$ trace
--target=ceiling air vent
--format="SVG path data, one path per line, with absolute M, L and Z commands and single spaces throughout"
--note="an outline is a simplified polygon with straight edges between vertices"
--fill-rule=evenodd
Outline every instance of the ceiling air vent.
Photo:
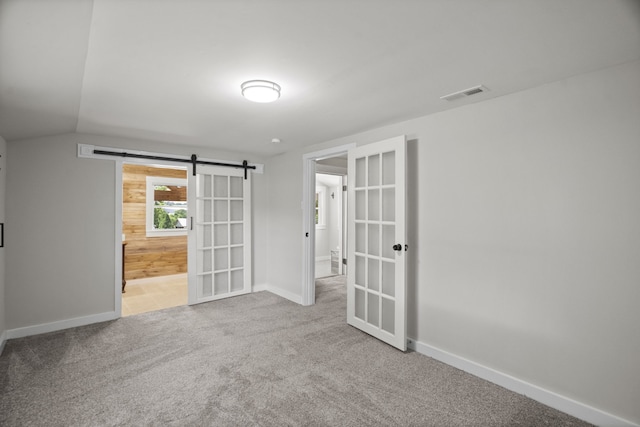
M 482 85 L 478 85 L 461 91 L 455 92 L 441 97 L 439 98 L 443 100 L 452 101 L 474 95 L 489 91 L 486 87 Z

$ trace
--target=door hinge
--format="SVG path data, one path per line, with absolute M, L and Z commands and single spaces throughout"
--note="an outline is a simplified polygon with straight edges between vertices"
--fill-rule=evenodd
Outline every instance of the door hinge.
M 343 185 L 342 187 L 343 191 L 347 191 L 347 185 Z
M 345 258 L 342 259 L 342 264 L 345 265 L 347 265 L 347 259 Z

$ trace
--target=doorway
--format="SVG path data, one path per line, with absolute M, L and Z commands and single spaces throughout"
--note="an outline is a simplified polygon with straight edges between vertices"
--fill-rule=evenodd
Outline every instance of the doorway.
M 342 212 L 346 210 L 343 187 L 346 176 L 336 171 L 336 173 L 316 173 L 315 212 L 315 279 L 346 274 L 343 270 L 343 256 L 346 241 L 344 237 L 345 223 L 345 216 Z M 324 159 L 323 162 L 342 162 L 342 157 Z M 324 163 L 316 162 L 316 171 L 323 170 Z M 343 171 L 346 175 L 346 165 Z
M 123 284 L 122 292 L 122 317 L 187 304 L 187 168 L 124 163 L 122 167 L 122 189 L 123 193 L 122 216 Z
M 318 231 L 316 227 L 316 173 L 343 176 L 347 174 L 346 156 L 349 149 L 354 148 L 354 143 L 323 150 L 303 155 L 303 227 L 304 231 L 303 250 L 303 276 L 301 293 L 303 305 L 311 305 L 315 304 L 316 260 L 316 236 Z M 341 232 L 341 247 L 336 259 L 338 270 L 342 274 L 346 274 L 345 266 L 343 262 L 346 246 L 346 227 L 343 226 Z M 340 201 L 346 201 L 344 193 L 340 187 Z M 346 214 L 346 204 L 343 203 L 342 213 L 343 219 Z M 334 192 L 334 200 L 339 196 Z

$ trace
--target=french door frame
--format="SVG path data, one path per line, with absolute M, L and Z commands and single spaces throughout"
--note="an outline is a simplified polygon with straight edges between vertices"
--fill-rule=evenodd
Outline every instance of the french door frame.
M 303 226 L 302 235 L 303 257 L 301 301 L 302 305 L 306 306 L 315 304 L 315 191 L 316 182 L 315 177 L 316 172 L 315 167 L 316 161 L 347 154 L 349 150 L 356 147 L 356 143 L 351 143 L 305 154 L 303 156 L 303 200 L 302 204 L 303 212 Z

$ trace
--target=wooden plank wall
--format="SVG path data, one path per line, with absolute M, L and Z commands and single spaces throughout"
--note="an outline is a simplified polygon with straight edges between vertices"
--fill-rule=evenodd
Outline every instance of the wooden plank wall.
M 142 165 L 125 165 L 123 167 L 123 232 L 127 243 L 125 251 L 125 280 L 169 275 L 187 272 L 187 236 L 157 237 L 146 237 L 146 176 L 158 176 L 176 178 L 187 178 L 186 170 L 178 170 L 163 168 L 158 168 Z

